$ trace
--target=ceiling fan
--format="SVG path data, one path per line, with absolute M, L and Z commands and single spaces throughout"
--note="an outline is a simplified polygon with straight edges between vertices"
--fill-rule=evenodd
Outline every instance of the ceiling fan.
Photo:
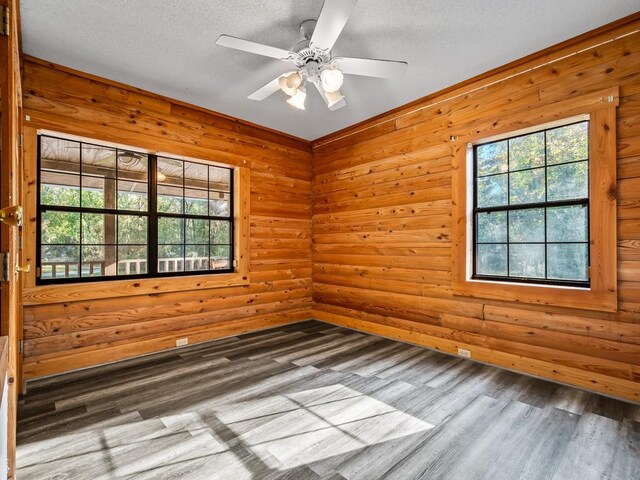
M 346 100 L 340 91 L 343 81 L 343 74 L 388 78 L 401 76 L 407 68 L 407 62 L 398 61 L 342 57 L 333 57 L 331 50 L 344 27 L 355 5 L 358 0 L 325 0 L 318 20 L 306 20 L 299 26 L 303 38 L 290 50 L 265 45 L 223 34 L 216 41 L 217 45 L 278 59 L 294 64 L 295 68 L 288 70 L 247 97 L 253 100 L 261 101 L 279 90 L 284 91 L 290 98 L 286 101 L 296 108 L 303 109 L 306 96 L 306 85 L 310 83 L 314 85 L 330 110 L 336 110 L 346 105 Z

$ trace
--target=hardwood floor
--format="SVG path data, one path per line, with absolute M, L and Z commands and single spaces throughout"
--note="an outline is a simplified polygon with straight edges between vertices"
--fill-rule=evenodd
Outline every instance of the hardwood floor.
M 212 342 L 33 382 L 19 408 L 18 443 L 18 479 L 291 479 L 546 479 L 640 479 L 640 407 L 439 353 L 318 322 L 307 322 Z

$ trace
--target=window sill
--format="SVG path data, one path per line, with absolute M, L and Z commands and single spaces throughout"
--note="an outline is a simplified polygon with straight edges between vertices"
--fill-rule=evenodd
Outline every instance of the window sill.
M 612 312 L 617 311 L 617 291 L 595 291 L 589 288 L 583 288 L 568 286 L 554 286 L 478 280 L 453 281 L 453 295 L 482 299 L 499 300 L 521 303 L 566 307 L 579 309 Z
M 213 288 L 219 288 L 248 285 L 250 281 L 248 273 L 235 272 L 220 274 L 183 276 L 175 277 L 162 277 L 126 280 L 107 280 L 103 282 L 92 282 L 71 284 L 45 285 L 24 288 L 23 293 L 24 305 L 32 305 L 47 304 L 108 298 L 113 298 L 164 293 Z

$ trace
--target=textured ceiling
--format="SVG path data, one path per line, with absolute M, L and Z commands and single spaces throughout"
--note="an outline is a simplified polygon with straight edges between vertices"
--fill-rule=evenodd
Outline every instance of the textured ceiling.
M 323 0 L 21 0 L 21 10 L 24 53 L 204 107 L 307 139 L 315 139 L 632 13 L 638 9 L 638 0 L 360 0 L 333 51 L 334 55 L 403 60 L 410 64 L 405 77 L 394 81 L 347 75 L 342 90 L 348 102 L 346 108 L 330 112 L 315 91 L 309 91 L 306 111 L 299 111 L 285 103 L 285 93 L 278 92 L 260 103 L 248 99 L 248 95 L 287 69 L 289 65 L 281 61 L 215 46 L 214 41 L 223 33 L 287 49 L 299 40 L 298 25 L 307 18 L 317 18 Z

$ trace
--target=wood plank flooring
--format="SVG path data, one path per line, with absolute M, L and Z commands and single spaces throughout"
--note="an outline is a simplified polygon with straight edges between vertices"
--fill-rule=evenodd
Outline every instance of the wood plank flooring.
M 343 479 L 559 479 L 640 479 L 640 407 L 439 353 L 318 322 L 306 322 L 270 330 L 229 338 L 31 383 L 19 409 L 18 442 L 18 479 L 288 479 L 292 480 Z

